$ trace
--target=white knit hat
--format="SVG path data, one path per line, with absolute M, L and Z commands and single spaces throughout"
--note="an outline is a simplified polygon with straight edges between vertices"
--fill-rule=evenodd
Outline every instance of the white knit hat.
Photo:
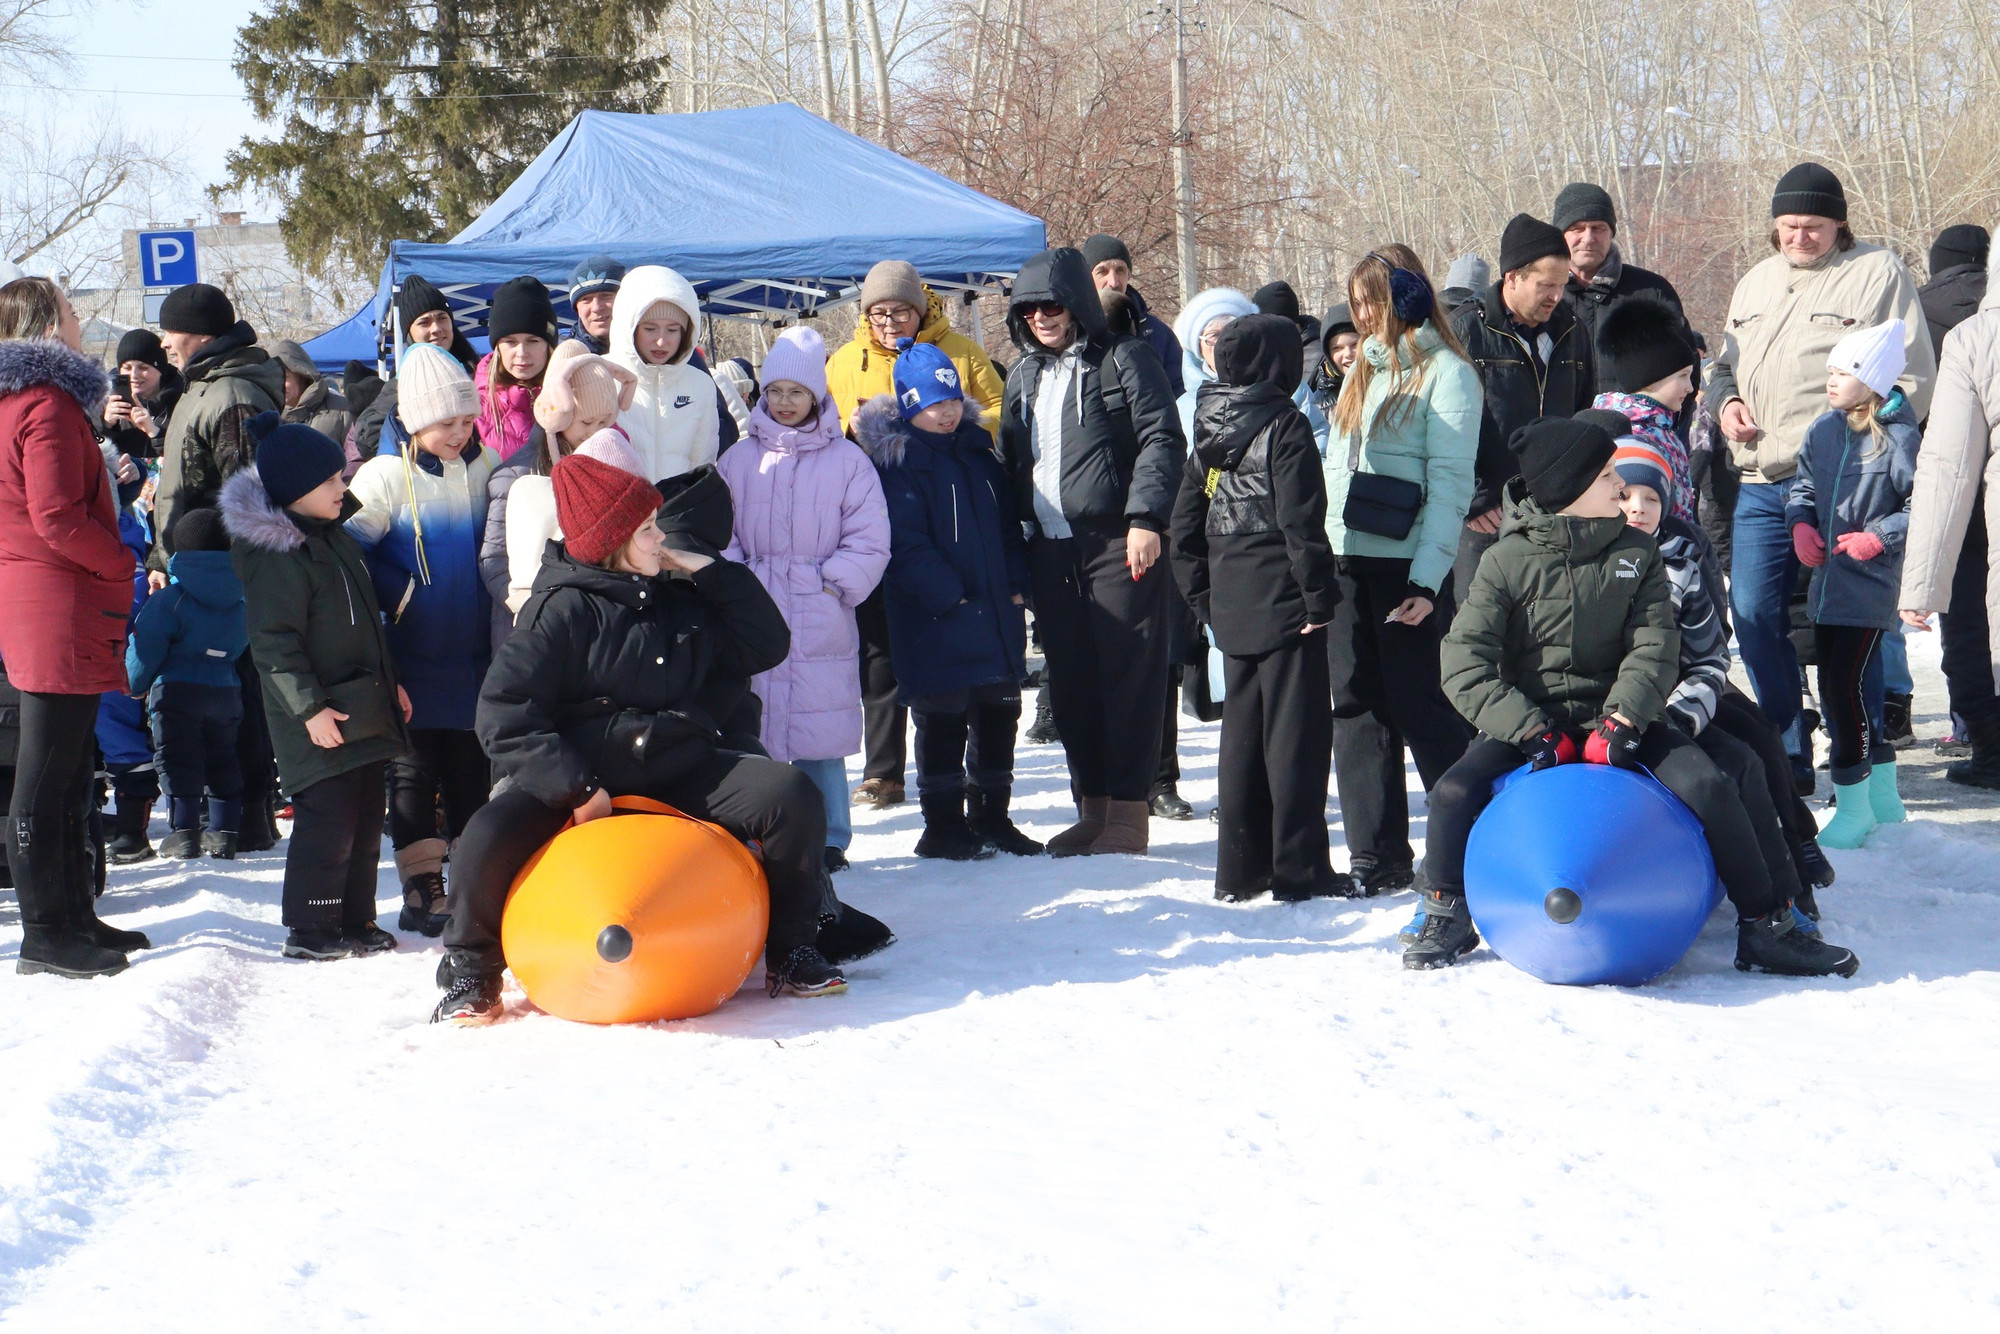
M 397 374 L 397 414 L 405 428 L 413 434 L 450 418 L 477 414 L 478 404 L 473 381 L 459 361 L 443 349 L 425 342 L 406 346 Z
M 1829 355 L 1828 368 L 1850 374 L 1886 400 L 1906 366 L 1906 327 L 1901 320 L 1892 318 L 1885 323 L 1849 333 L 1837 342 Z

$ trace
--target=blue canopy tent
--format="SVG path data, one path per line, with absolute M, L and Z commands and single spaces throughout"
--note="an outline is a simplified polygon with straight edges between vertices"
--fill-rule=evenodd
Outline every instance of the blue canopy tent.
M 337 326 L 301 345 L 322 374 L 337 377 L 351 359 L 367 363 L 374 362 L 379 356 L 377 322 L 372 304 L 361 309 Z
M 419 273 L 443 291 L 467 334 L 483 334 L 492 291 L 512 276 L 531 274 L 550 287 L 559 315 L 568 321 L 567 280 L 581 258 L 605 252 L 629 267 L 657 263 L 674 268 L 694 284 L 709 315 L 789 323 L 855 298 L 867 269 L 882 259 L 906 259 L 938 290 L 999 294 L 1024 260 L 1046 246 L 1044 223 L 789 104 L 689 114 L 580 113 L 474 223 L 446 243 L 393 242 L 371 311 L 378 329 L 393 334 L 393 321 L 382 322 L 401 279 Z

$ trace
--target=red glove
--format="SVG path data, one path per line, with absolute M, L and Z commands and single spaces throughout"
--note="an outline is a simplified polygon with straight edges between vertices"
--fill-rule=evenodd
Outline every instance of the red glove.
M 1586 762 L 1630 769 L 1639 767 L 1636 755 L 1642 736 L 1640 731 L 1613 717 L 1605 717 L 1585 742 L 1584 753 Z
M 1881 555 L 1885 548 L 1882 539 L 1871 532 L 1860 530 L 1840 535 L 1835 542 L 1837 552 L 1860 562 L 1867 562 Z
M 1564 764 L 1575 763 L 1579 759 L 1574 741 L 1567 732 L 1559 728 L 1552 728 L 1521 743 L 1519 747 L 1529 762 L 1533 772 Z
M 1826 558 L 1826 545 L 1818 531 L 1810 525 L 1802 523 L 1793 527 L 1792 536 L 1795 553 L 1800 562 L 1807 567 L 1817 567 L 1823 564 Z

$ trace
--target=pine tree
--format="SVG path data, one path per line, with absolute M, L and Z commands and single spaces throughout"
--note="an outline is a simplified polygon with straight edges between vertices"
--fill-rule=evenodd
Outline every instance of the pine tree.
M 344 266 L 370 272 L 379 265 L 391 239 L 442 240 L 474 219 L 581 109 L 640 112 L 656 109 L 666 60 L 641 54 L 641 38 L 653 30 L 668 0 L 278 0 L 239 30 L 235 66 L 259 119 L 284 126 L 276 139 L 245 138 L 228 158 L 228 181 L 210 193 L 258 188 L 281 201 L 284 241 L 293 261 L 316 275 Z

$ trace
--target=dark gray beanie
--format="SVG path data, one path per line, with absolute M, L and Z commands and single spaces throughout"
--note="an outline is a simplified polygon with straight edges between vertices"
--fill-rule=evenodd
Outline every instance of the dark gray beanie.
M 1560 191 L 1554 202 L 1551 221 L 1559 231 L 1565 231 L 1572 226 L 1584 221 L 1603 221 L 1616 232 L 1617 222 L 1615 206 L 1608 192 L 1593 183 L 1575 182 L 1567 185 Z
M 1086 239 L 1080 247 L 1087 266 L 1093 269 L 1099 264 L 1111 260 L 1121 260 L 1130 268 L 1132 263 L 1129 249 L 1121 239 L 1113 235 L 1100 232 Z
M 1845 221 L 1848 216 L 1848 205 L 1841 182 L 1832 171 L 1818 163 L 1806 162 L 1793 167 L 1780 178 L 1773 196 L 1771 214 L 1773 218 L 1786 215 L 1810 215 Z

